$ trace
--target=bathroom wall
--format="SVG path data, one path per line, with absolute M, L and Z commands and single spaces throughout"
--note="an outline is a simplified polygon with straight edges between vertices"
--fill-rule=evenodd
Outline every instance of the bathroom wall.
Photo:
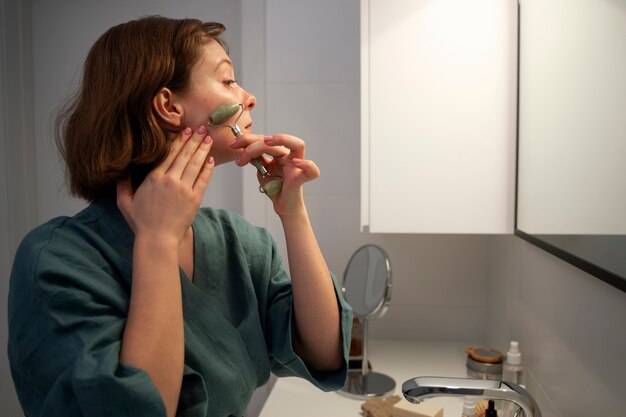
M 315 161 L 321 170 L 321 178 L 305 186 L 307 207 L 320 244 L 331 270 L 340 278 L 352 253 L 363 244 L 374 243 L 383 247 L 390 255 L 394 284 L 391 307 L 385 316 L 370 325 L 372 337 L 402 338 L 431 340 L 482 341 L 485 335 L 487 237 L 467 235 L 390 235 L 361 232 L 359 220 L 360 188 L 360 70 L 359 0 L 323 0 L 312 2 L 305 0 L 243 0 L 243 9 L 265 6 L 265 14 L 256 17 L 256 46 L 266 51 L 256 68 L 265 73 L 256 85 L 245 85 L 253 91 L 260 91 L 259 107 L 265 107 L 264 122 L 267 133 L 289 132 L 306 140 L 306 157 Z M 244 212 L 249 218 L 266 209 L 265 222 L 285 253 L 281 227 L 263 199 L 253 194 L 253 189 L 248 200 L 244 200 Z M 389 87 L 397 90 L 399 99 L 410 101 L 410 97 L 403 97 L 402 80 L 390 80 Z M 260 19 L 266 19 L 263 25 L 257 24 Z M 409 320 L 412 326 L 401 325 Z M 388 141 L 393 147 L 393 137 Z
M 32 158 L 34 148 L 33 131 L 27 119 L 32 117 L 32 51 L 30 45 L 30 2 L 0 0 L 0 197 L 0 268 L 0 353 L 0 403 L 3 416 L 12 417 L 22 415 L 10 376 L 8 360 L 6 354 L 6 344 L 8 323 L 6 318 L 9 274 L 14 251 L 24 232 L 34 224 L 36 218 L 34 205 L 35 197 L 32 191 L 35 181 Z
M 6 303 L 8 291 L 8 277 L 10 272 L 11 260 L 11 247 L 8 234 L 4 232 L 0 234 L 0 307 L 2 311 L 0 315 L 0 404 L 2 404 L 3 414 L 6 413 L 7 417 L 12 417 L 20 415 L 20 410 L 9 373 L 9 367 L 8 360 L 5 353 L 6 349 L 7 326 L 6 313 Z M 8 221 L 8 206 L 6 197 L 0 200 L 0 226 L 2 231 L 8 230 L 9 226 Z M 0 172 L 0 195 L 4 196 L 8 195 L 7 190 L 6 172 L 3 168 Z M 4 152 L 4 141 L 2 141 L 0 151 L 0 167 L 6 167 L 6 152 Z M 5 127 L 0 120 L 0 132 L 4 132 Z
M 64 184 L 62 165 L 58 159 L 52 136 L 52 129 L 55 113 L 64 99 L 73 92 L 80 79 L 82 66 L 88 50 L 96 39 L 111 26 L 145 15 L 158 14 L 176 18 L 189 17 L 223 22 L 228 28 L 224 38 L 232 47 L 231 56 L 236 68 L 240 68 L 241 20 L 241 1 L 213 0 L 209 2 L 198 0 L 175 1 L 171 0 L 140 0 L 132 1 L 116 0 L 105 2 L 91 0 L 78 2 L 69 0 L 45 1 L 34 0 L 32 4 L 34 75 L 35 119 L 37 178 L 38 218 L 42 222 L 53 216 L 76 212 L 85 205 L 82 201 L 67 196 Z M 238 212 L 242 211 L 242 200 L 240 190 L 241 172 L 232 165 L 216 171 L 204 199 L 204 205 L 215 204 Z
M 9 230 L 9 208 L 8 199 L 4 197 L 0 199 L 0 232 L 0 306 L 1 310 L 0 315 L 0 403 L 2 405 L 3 411 L 8 417 L 19 416 L 20 410 L 9 373 L 9 366 L 5 351 L 5 344 L 7 332 L 6 305 L 8 286 L 8 277 L 10 272 L 11 258 L 11 244 L 9 236 L 5 231 Z M 5 132 L 7 131 L 4 117 L 0 117 L 0 135 L 3 139 L 0 143 L 0 196 L 8 196 L 7 165 L 7 155 L 4 137 Z M 3 100 L 0 100 L 0 114 L 4 114 L 5 110 L 3 104 Z M 0 98 L 4 93 L 2 84 L 0 81 Z M 4 76 L 1 72 L 0 80 Z
M 491 345 L 505 348 L 510 340 L 519 340 L 527 372 L 529 389 L 536 395 L 545 417 L 571 417 L 595 415 L 612 416 L 622 415 L 626 409 L 626 395 L 624 380 L 626 373 L 626 294 L 523 240 L 513 236 L 490 237 L 489 248 L 489 279 L 487 286 L 489 301 L 486 341 Z

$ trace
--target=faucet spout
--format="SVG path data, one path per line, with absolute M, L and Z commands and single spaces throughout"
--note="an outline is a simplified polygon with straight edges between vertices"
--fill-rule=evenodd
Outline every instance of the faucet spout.
M 514 403 L 522 409 L 526 417 L 542 417 L 540 410 L 536 402 L 529 392 L 518 385 L 508 382 L 492 380 L 440 377 L 424 377 L 411 378 L 402 384 L 402 393 L 407 400 L 414 403 L 419 403 L 427 398 L 443 396 L 467 396 L 510 401 Z

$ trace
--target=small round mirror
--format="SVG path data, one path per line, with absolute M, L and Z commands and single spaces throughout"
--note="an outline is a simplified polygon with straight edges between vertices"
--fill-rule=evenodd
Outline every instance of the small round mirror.
M 349 261 L 344 274 L 343 290 L 346 301 L 351 305 L 355 316 L 361 319 L 361 356 L 350 356 L 351 361 L 361 362 L 359 369 L 350 369 L 344 386 L 338 393 L 345 396 L 356 399 L 387 395 L 394 391 L 395 383 L 393 379 L 384 374 L 372 371 L 368 355 L 368 321 L 382 316 L 387 310 L 391 297 L 391 271 L 389 259 L 384 250 L 378 246 L 369 244 L 361 247 L 353 254 Z
M 355 315 L 363 319 L 371 319 L 380 317 L 386 312 L 391 296 L 391 270 L 388 256 L 379 246 L 369 244 L 359 248 L 352 256 L 348 263 L 344 276 L 344 292 L 346 300 L 352 307 Z

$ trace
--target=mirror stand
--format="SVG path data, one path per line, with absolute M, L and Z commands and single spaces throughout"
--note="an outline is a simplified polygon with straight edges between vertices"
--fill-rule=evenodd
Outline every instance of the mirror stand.
M 384 374 L 375 372 L 369 369 L 368 352 L 368 318 L 362 318 L 361 330 L 362 338 L 362 344 L 361 367 L 360 371 L 353 370 L 349 370 L 345 385 L 338 393 L 344 396 L 356 399 L 367 399 L 373 397 L 378 397 L 385 396 L 392 393 L 395 389 L 395 381 L 390 377 Z
M 371 371 L 368 356 L 368 321 L 382 316 L 386 311 L 391 299 L 391 268 L 388 256 L 383 249 L 375 245 L 369 244 L 358 249 L 352 256 L 349 261 L 344 275 L 343 292 L 347 302 L 352 306 L 355 317 L 361 319 L 361 364 L 360 369 L 348 369 L 348 374 L 343 388 L 337 392 L 341 395 L 355 399 L 363 399 L 388 395 L 395 390 L 395 381 L 387 375 Z M 359 359 L 356 355 L 351 359 Z

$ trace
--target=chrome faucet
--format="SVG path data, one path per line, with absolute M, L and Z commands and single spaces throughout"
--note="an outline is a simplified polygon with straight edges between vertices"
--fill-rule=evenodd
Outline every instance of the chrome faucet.
M 523 388 L 518 385 L 508 382 L 493 380 L 440 377 L 417 377 L 406 381 L 402 385 L 402 393 L 407 400 L 413 403 L 419 403 L 427 398 L 443 396 L 464 396 L 483 397 L 489 399 L 510 401 L 516 404 L 524 412 L 526 417 L 542 417 L 539 407 L 533 397 Z

